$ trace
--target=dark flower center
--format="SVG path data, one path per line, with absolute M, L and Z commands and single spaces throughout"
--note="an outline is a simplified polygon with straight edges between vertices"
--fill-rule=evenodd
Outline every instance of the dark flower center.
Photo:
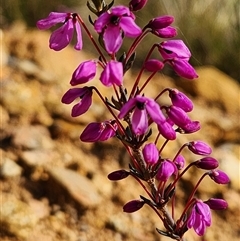
M 120 21 L 120 17 L 116 16 L 112 16 L 110 20 L 110 21 L 112 24 L 117 26 L 118 25 Z

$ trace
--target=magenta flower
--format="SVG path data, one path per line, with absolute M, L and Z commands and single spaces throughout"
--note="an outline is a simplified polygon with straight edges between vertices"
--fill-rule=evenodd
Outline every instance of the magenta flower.
M 205 203 L 211 208 L 209 209 L 218 210 L 223 210 L 227 208 L 228 207 L 228 203 L 225 200 L 216 198 L 211 198 L 206 201 L 203 202 Z
M 183 60 L 189 60 L 191 56 L 191 54 L 189 50 L 182 40 L 167 40 L 169 41 L 164 41 L 161 43 L 160 44 L 158 49 L 160 53 L 165 60 L 171 60 L 175 58 L 177 58 Z
M 194 68 L 189 64 L 187 60 L 177 59 L 179 58 L 174 58 L 173 60 L 169 60 L 168 62 L 172 67 L 176 73 L 180 76 L 184 78 L 190 79 L 194 79 L 198 77 L 198 76 Z
M 123 6 L 117 6 L 112 8 L 108 11 L 101 14 L 94 24 L 94 27 L 97 32 L 103 34 L 103 38 L 105 45 L 106 50 L 109 54 L 113 54 L 117 52 L 120 48 L 122 44 L 123 39 L 122 38 L 122 31 L 126 37 L 136 37 L 140 35 L 142 31 L 140 27 L 138 27 L 134 21 L 135 17 L 134 16 L 127 7 Z
M 151 59 L 147 60 L 144 64 L 144 68 L 148 71 L 152 72 L 156 72 L 162 70 L 164 66 L 164 64 L 160 61 L 157 59 Z
M 159 152 L 155 144 L 154 143 L 150 143 L 145 145 L 142 152 L 143 154 L 144 159 L 147 164 L 152 165 L 156 164 L 159 158 Z
M 230 182 L 230 180 L 227 174 L 224 172 L 220 170 L 213 170 L 209 172 L 209 174 L 210 178 L 216 182 L 216 183 L 221 184 L 226 184 Z
M 121 86 L 123 81 L 123 67 L 122 63 L 117 61 L 112 60 L 108 62 L 104 69 L 102 73 L 101 72 L 100 81 L 106 86 L 111 86 L 114 84 L 118 85 L 116 86 Z
M 143 8 L 146 4 L 148 0 L 131 0 L 129 4 L 129 7 L 130 11 L 137 11 Z
M 202 141 L 193 141 L 188 143 L 188 149 L 194 153 L 194 154 L 206 156 L 211 154 L 212 152 L 212 150 L 210 146 L 204 142 Z
M 134 98 L 131 99 L 122 107 L 118 116 L 121 120 L 123 118 L 129 113 L 133 110 L 132 119 L 132 128 L 133 132 L 137 135 L 140 135 L 145 134 L 148 128 L 148 114 L 152 120 L 156 123 L 162 123 L 166 121 L 166 119 L 161 111 L 159 106 L 153 99 L 145 97 L 139 95 Z
M 176 89 L 169 89 L 169 96 L 171 99 L 173 105 L 178 107 L 182 109 L 186 112 L 189 112 L 193 110 L 193 104 L 191 100 L 184 94 Z
M 72 114 L 71 112 L 72 117 L 76 117 L 81 115 L 87 111 L 91 105 L 92 103 L 92 89 L 88 87 L 84 87 L 82 88 L 74 88 L 70 89 L 66 92 L 62 98 L 62 103 L 68 104 L 72 103 L 75 99 L 80 98 L 80 102 L 74 105 L 72 109 Z
M 112 137 L 115 136 L 117 128 L 117 125 L 115 121 L 104 121 L 106 122 L 102 122 L 98 123 L 99 122 L 90 123 L 84 130 L 80 136 L 80 140 L 84 142 L 90 142 L 103 141 L 107 140 Z
M 71 85 L 74 86 L 76 85 L 85 83 L 94 78 L 94 77 L 96 73 L 96 69 L 97 65 L 96 61 L 92 60 L 90 60 L 88 61 L 82 62 L 77 68 L 72 75 L 72 78 L 70 82 Z
M 74 28 L 75 28 L 77 35 L 77 42 L 74 48 L 77 50 L 81 50 L 83 45 L 82 40 L 82 35 L 80 25 L 77 19 L 77 14 L 73 13 L 65 13 L 51 12 L 47 18 L 38 21 L 37 23 L 37 27 L 42 30 L 48 29 L 52 27 L 58 23 L 63 23 L 63 25 L 52 33 L 49 42 L 49 47 L 55 51 L 59 51 L 66 47 L 71 41 L 73 37 L 74 33 Z
M 188 229 L 193 228 L 196 233 L 200 236 L 203 236 L 206 230 L 206 227 L 209 227 L 211 224 L 211 212 L 209 206 L 200 200 L 198 200 L 194 205 L 193 207 L 190 215 L 187 222 L 187 227 L 190 228 Z
M 157 173 L 156 177 L 159 181 L 163 181 L 165 182 L 174 174 L 176 174 L 177 170 L 177 168 L 176 166 L 172 161 L 168 160 L 164 160 L 161 164 Z
M 160 44 L 158 49 L 164 60 L 170 64 L 172 66 L 174 70 L 179 76 L 190 79 L 193 79 L 198 77 L 195 70 L 194 69 L 188 62 L 191 56 L 191 54 L 189 50 L 182 40 L 170 40 L 160 43 Z

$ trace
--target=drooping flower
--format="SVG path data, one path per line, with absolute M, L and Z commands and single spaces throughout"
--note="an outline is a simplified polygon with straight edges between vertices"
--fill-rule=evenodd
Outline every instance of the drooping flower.
M 182 170 L 184 168 L 185 164 L 185 159 L 182 155 L 178 155 L 175 159 L 174 162 L 178 169 L 178 170 Z
M 90 142 L 103 141 L 107 140 L 112 137 L 115 136 L 117 128 L 117 125 L 115 121 L 105 121 L 103 122 L 94 122 L 89 124 L 84 130 L 80 136 L 80 140 L 84 142 Z
M 136 37 L 140 35 L 142 31 L 140 27 L 138 27 L 134 21 L 135 17 L 134 16 L 127 7 L 123 6 L 118 6 L 111 8 L 109 11 L 105 12 L 99 16 L 99 18 L 95 21 L 94 26 L 95 30 L 100 34 L 103 34 L 103 38 L 105 45 L 106 50 L 109 54 L 113 54 L 117 52 L 120 48 L 123 41 L 122 34 L 123 32 L 125 36 L 130 37 Z
M 189 50 L 182 40 L 168 40 L 159 44 L 159 48 L 158 49 L 165 62 L 169 63 L 177 74 L 182 77 L 186 78 L 191 79 L 197 78 L 198 76 L 195 70 L 188 62 L 191 56 L 191 54 Z
M 51 12 L 47 18 L 40 20 L 37 22 L 37 26 L 40 30 L 44 30 L 48 29 L 52 27 L 58 23 L 63 23 L 63 25 L 52 33 L 49 42 L 49 47 L 55 51 L 59 51 L 66 47 L 71 41 L 73 37 L 74 33 L 74 28 L 75 28 L 77 36 L 77 42 L 74 48 L 77 50 L 81 50 L 83 44 L 82 39 L 82 35 L 80 25 L 77 19 L 77 14 L 73 13 L 67 13 Z
M 96 73 L 96 69 L 97 65 L 96 61 L 92 60 L 88 60 L 81 63 L 77 68 L 72 75 L 72 77 L 70 83 L 73 86 L 80 84 L 81 84 L 85 83 L 94 78 L 94 77 Z
M 136 135 L 140 135 L 145 134 L 148 128 L 148 115 L 156 124 L 161 123 L 166 121 L 166 119 L 161 111 L 159 106 L 153 99 L 145 97 L 139 95 L 134 98 L 131 99 L 122 107 L 118 116 L 120 119 L 124 118 L 127 114 L 133 110 L 132 119 L 132 127 L 133 131 Z
M 114 84 L 118 85 L 116 86 L 121 86 L 123 81 L 123 67 L 122 63 L 114 60 L 112 60 L 108 62 L 104 69 L 102 73 L 101 72 L 100 81 L 106 86 L 111 86 Z
M 168 41 L 163 41 L 163 42 L 159 44 L 159 48 L 158 49 L 160 53 L 165 60 L 171 60 L 175 58 L 177 58 L 183 60 L 189 60 L 191 56 L 191 54 L 189 50 L 182 40 L 166 40 Z
M 143 154 L 144 159 L 147 164 L 152 165 L 156 164 L 159 158 L 159 152 L 155 144 L 154 143 L 150 143 L 145 145 L 142 152 Z
M 72 103 L 75 99 L 80 98 L 80 99 L 79 103 L 75 104 L 72 109 L 72 114 L 71 112 L 72 117 L 76 117 L 81 115 L 87 111 L 91 105 L 92 103 L 92 88 L 86 87 L 82 87 L 84 88 L 74 88 L 70 89 L 66 92 L 62 98 L 62 103 L 67 104 L 68 104 Z
M 203 236 L 206 230 L 206 227 L 209 227 L 211 224 L 211 212 L 209 206 L 202 201 L 200 200 L 198 200 L 194 205 L 193 207 L 190 215 L 187 222 L 187 227 L 190 228 L 188 229 L 193 228 L 196 233 L 200 236 Z
M 155 35 L 161 38 L 172 38 L 176 36 L 177 35 L 177 31 L 174 27 L 170 26 L 160 29 L 157 29 L 151 32 Z

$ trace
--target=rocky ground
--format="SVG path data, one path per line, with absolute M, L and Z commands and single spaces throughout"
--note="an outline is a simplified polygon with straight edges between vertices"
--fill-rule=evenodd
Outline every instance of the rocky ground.
M 79 141 L 79 135 L 89 121 L 104 120 L 106 113 L 98 98 L 94 97 L 95 103 L 87 114 L 75 119 L 70 117 L 71 107 L 61 104 L 60 99 L 68 88 L 71 74 L 81 60 L 92 57 L 84 52 L 76 53 L 71 47 L 56 53 L 47 48 L 49 33 L 25 29 L 24 25 L 16 24 L 10 30 L 2 32 L 1 95 L 0 103 L 1 115 L 1 155 L 0 172 L 1 206 L 0 211 L 1 223 L 0 239 L 4 241 L 92 241 L 121 240 L 136 241 L 162 241 L 170 240 L 157 234 L 155 227 L 162 228 L 161 224 L 153 212 L 146 207 L 133 214 L 122 213 L 122 206 L 129 200 L 138 198 L 143 192 L 131 178 L 115 183 L 109 181 L 106 176 L 111 172 L 127 165 L 128 157 L 118 141 L 114 139 L 104 143 L 84 144 Z M 185 142 L 195 139 L 202 139 L 214 147 L 213 156 L 220 161 L 220 168 L 226 171 L 232 180 L 229 186 L 215 185 L 210 179 L 206 179 L 200 187 L 198 195 L 205 200 L 212 196 L 224 198 L 229 202 L 229 208 L 225 211 L 213 212 L 213 223 L 203 240 L 210 241 L 226 240 L 237 241 L 240 237 L 239 203 L 240 197 L 239 175 L 240 147 L 239 99 L 240 87 L 236 81 L 215 68 L 207 66 L 196 69 L 200 77 L 197 81 L 172 80 L 159 74 L 148 91 L 154 96 L 164 87 L 174 87 L 176 85 L 194 99 L 195 107 L 191 117 L 202 122 L 202 130 L 190 136 L 180 136 L 178 140 L 166 149 L 165 154 L 171 156 Z M 194 171 L 185 177 L 181 184 L 181 190 L 178 208 L 180 212 L 185 200 L 184 195 L 200 175 Z M 186 237 L 188 241 L 201 241 L 191 230 Z M 101 90 L 107 94 L 106 88 Z M 132 74 L 128 74 L 129 80 Z

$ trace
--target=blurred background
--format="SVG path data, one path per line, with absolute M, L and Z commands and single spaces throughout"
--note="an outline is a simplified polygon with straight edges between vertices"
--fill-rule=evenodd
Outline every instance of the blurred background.
M 232 0 L 228 1 L 222 0 L 203 0 L 199 1 L 187 0 L 160 0 L 156 6 L 155 1 L 149 1 L 146 6 L 149 11 L 144 10 L 144 18 L 139 11 L 136 14 L 138 24 L 142 26 L 151 18 L 164 14 L 169 14 L 174 16 L 176 21 L 174 25 L 178 30 L 178 34 L 177 38 L 183 39 L 192 52 L 192 63 L 194 66 L 213 65 L 240 82 L 240 9 L 238 0 Z M 62 11 L 70 9 L 83 15 L 89 12 L 80 10 L 85 6 L 86 1 L 65 0 L 54 0 L 50 1 L 36 0 L 9 0 L 3 2 L 0 8 L 1 20 L 1 28 L 5 29 L 11 25 L 15 20 L 20 20 L 25 22 L 29 28 L 35 27 L 36 21 L 47 16 L 50 11 Z M 137 59 L 141 61 L 140 56 L 145 56 L 141 52 L 149 51 L 147 47 L 141 50 Z M 127 1 L 114 1 L 119 4 Z M 148 40 L 148 46 L 150 46 L 149 37 Z M 88 16 L 81 16 L 85 19 Z M 152 38 L 156 43 L 156 39 Z

